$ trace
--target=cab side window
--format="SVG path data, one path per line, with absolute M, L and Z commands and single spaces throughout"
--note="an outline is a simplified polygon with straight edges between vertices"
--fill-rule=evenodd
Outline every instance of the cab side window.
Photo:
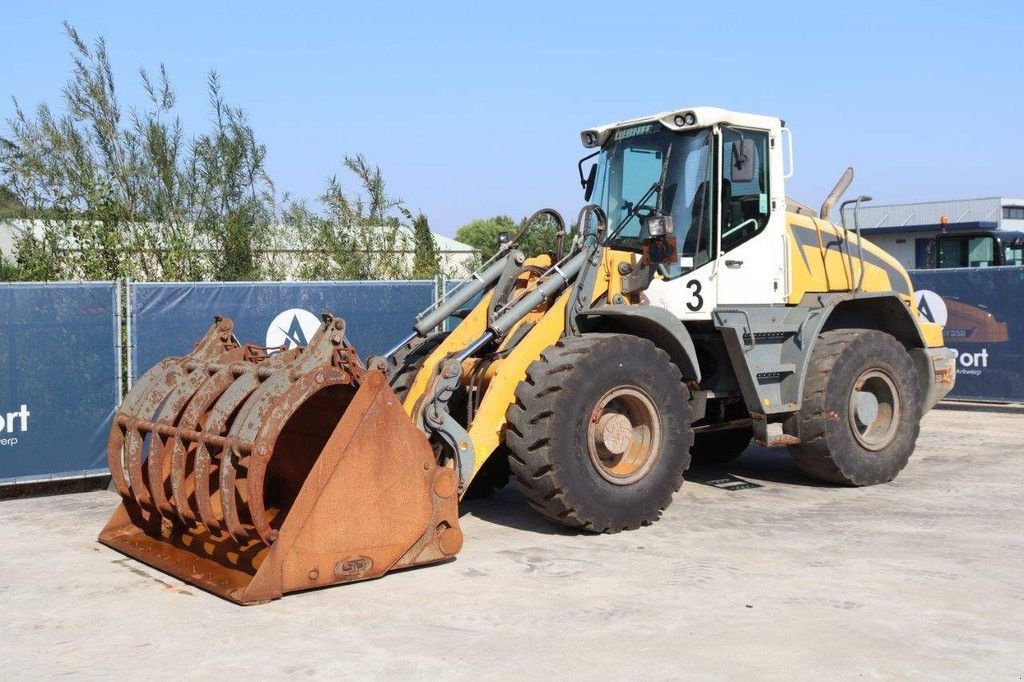
M 995 255 L 996 243 L 994 238 L 990 236 L 970 237 L 943 236 L 938 239 L 937 268 L 989 267 L 995 264 Z
M 727 127 L 723 129 L 722 236 L 722 251 L 727 252 L 758 234 L 766 227 L 770 213 L 770 195 L 768 165 L 768 132 Z

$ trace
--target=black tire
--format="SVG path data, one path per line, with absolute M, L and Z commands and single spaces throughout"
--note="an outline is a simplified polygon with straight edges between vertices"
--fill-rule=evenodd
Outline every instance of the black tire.
M 904 468 L 913 452 L 918 435 L 921 410 L 913 362 L 903 345 L 890 335 L 881 331 L 841 329 L 822 333 L 815 345 L 808 368 L 799 420 L 801 443 L 789 448 L 798 467 L 809 476 L 823 481 L 853 486 L 873 485 L 890 481 Z M 877 418 L 862 423 L 854 395 L 858 382 L 864 390 L 856 392 L 859 397 L 869 393 L 867 417 L 871 414 L 870 402 L 874 401 Z M 886 407 L 886 399 L 896 406 Z
M 731 430 L 696 434 L 691 451 L 692 465 L 708 465 L 723 464 L 733 461 L 747 449 L 753 437 L 753 432 L 751 428 L 746 427 Z
M 546 350 L 528 367 L 526 379 L 517 387 L 515 403 L 508 409 L 506 437 L 512 474 L 532 507 L 550 519 L 571 527 L 610 533 L 637 528 L 657 520 L 683 482 L 693 438 L 688 395 L 679 370 L 666 353 L 648 340 L 629 335 L 596 333 L 562 340 Z M 609 452 L 609 428 L 613 420 L 625 425 L 628 436 L 618 462 L 598 465 Z M 609 418 L 598 445 L 594 444 L 599 407 L 601 419 Z
M 448 336 L 449 332 L 438 332 L 429 336 L 403 359 L 403 365 L 398 371 L 391 382 L 391 387 L 399 398 L 403 402 L 425 360 Z

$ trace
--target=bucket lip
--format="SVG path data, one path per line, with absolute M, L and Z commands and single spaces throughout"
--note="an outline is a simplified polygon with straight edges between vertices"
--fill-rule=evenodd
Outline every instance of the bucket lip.
M 240 605 L 249 605 L 268 602 L 281 596 L 280 588 L 275 592 L 271 590 L 259 595 L 251 595 L 249 590 L 263 566 L 269 563 L 269 555 L 251 573 L 238 568 L 231 568 L 206 557 L 201 556 L 161 539 L 154 538 L 137 527 L 128 532 L 111 532 L 109 523 L 97 539 L 100 543 L 129 557 L 189 584 Z

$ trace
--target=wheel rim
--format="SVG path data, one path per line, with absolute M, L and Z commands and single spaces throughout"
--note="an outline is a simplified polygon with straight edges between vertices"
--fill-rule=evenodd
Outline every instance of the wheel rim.
M 867 450 L 878 451 L 890 444 L 897 432 L 901 414 L 901 406 L 899 393 L 893 380 L 886 372 L 878 369 L 871 369 L 862 373 L 855 382 L 850 396 L 848 414 L 852 433 L 859 444 Z
M 606 480 L 617 485 L 629 485 L 639 480 L 648 473 L 658 458 L 661 450 L 663 429 L 660 415 L 653 401 L 647 393 L 635 387 L 621 386 L 606 392 L 597 402 L 591 414 L 587 432 L 589 456 L 597 472 Z

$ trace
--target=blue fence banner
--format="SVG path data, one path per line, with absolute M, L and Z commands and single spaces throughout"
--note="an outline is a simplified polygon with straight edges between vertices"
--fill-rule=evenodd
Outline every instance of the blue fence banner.
M 943 324 L 945 344 L 958 352 L 957 382 L 949 398 L 1003 402 L 1024 402 L 1024 266 L 1001 267 L 919 270 L 910 271 L 919 311 L 927 319 Z
M 0 485 L 106 474 L 106 446 L 112 415 L 120 399 L 119 301 L 116 283 L 23 283 L 0 285 Z
M 367 282 L 202 283 L 129 283 L 131 338 L 131 373 L 134 380 L 163 358 L 188 354 L 210 325 L 215 314 L 230 318 L 235 322 L 235 333 L 240 342 L 275 347 L 305 345 L 321 321 L 320 313 L 327 312 L 346 320 L 346 336 L 362 357 L 383 353 L 410 333 L 416 314 L 434 301 L 436 284 L 432 281 Z

